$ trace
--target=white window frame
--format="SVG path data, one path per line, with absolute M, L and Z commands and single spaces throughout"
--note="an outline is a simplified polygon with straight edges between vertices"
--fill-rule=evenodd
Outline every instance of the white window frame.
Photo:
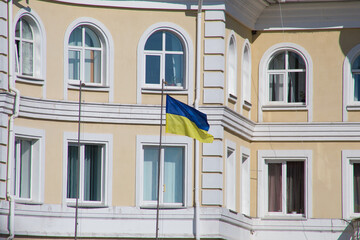
M 354 176 L 353 167 L 353 163 L 360 163 L 360 150 L 342 150 L 342 206 L 342 210 L 343 218 L 346 219 L 360 218 L 360 213 L 355 213 L 354 210 L 354 205 L 353 198 L 354 200 L 354 195 L 353 174 Z
M 242 92 L 242 96 L 241 105 L 242 103 L 241 114 L 244 108 L 251 110 L 252 105 L 251 102 L 251 76 L 251 71 L 252 67 L 251 60 L 251 52 L 250 43 L 248 39 L 245 39 L 242 50 L 241 71 Z M 246 53 L 247 50 L 247 55 Z
M 80 145 L 92 144 L 97 145 L 102 145 L 104 154 L 103 164 L 104 168 L 102 174 L 102 188 L 102 192 L 101 201 L 97 202 L 93 201 L 83 201 L 79 198 L 79 207 L 104 207 L 111 206 L 112 194 L 112 176 L 113 154 L 113 134 L 102 134 L 86 133 L 82 133 L 80 140 Z M 71 207 L 75 206 L 76 199 L 67 199 L 67 175 L 68 153 L 68 148 L 69 144 L 77 146 L 77 132 L 64 132 L 63 149 L 63 205 Z
M 45 131 L 41 129 L 29 128 L 25 127 L 15 126 L 14 129 L 14 144 L 16 139 L 20 139 L 31 140 L 33 144 L 32 145 L 31 170 L 30 198 L 20 198 L 14 193 L 15 197 L 15 201 L 19 203 L 34 204 L 42 204 L 44 200 L 44 190 L 45 168 Z M 14 152 L 10 154 L 12 154 L 12 158 L 13 160 L 11 168 L 14 169 L 15 165 L 15 157 L 16 145 L 15 145 Z M 13 180 L 18 177 L 16 173 L 13 177 Z M 16 188 L 13 186 L 13 190 Z M 12 182 L 15 183 L 15 181 Z
M 243 146 L 241 146 L 240 149 L 241 172 L 240 174 L 241 178 L 240 183 L 240 196 L 241 202 L 240 200 L 241 213 L 247 216 L 250 216 L 250 203 L 251 205 L 250 198 L 251 193 L 250 182 L 250 149 Z
M 15 29 L 16 25 L 21 18 L 25 19 L 29 23 L 32 28 L 33 32 L 33 54 L 34 52 L 33 61 L 33 76 L 29 76 L 20 74 L 21 73 L 16 73 L 16 82 L 22 82 L 29 83 L 37 85 L 44 85 L 43 90 L 43 96 L 45 97 L 46 90 L 45 87 L 46 65 L 46 37 L 44 25 L 41 20 L 37 13 L 32 9 L 28 12 L 25 8 L 18 11 L 14 18 L 13 25 L 13 35 L 15 41 Z M 13 63 L 15 67 L 16 57 Z M 14 52 L 16 47 L 14 42 Z
M 352 73 L 352 64 L 355 59 L 360 55 L 360 44 L 358 44 L 349 51 L 344 60 L 343 67 L 343 121 L 348 121 L 348 111 L 359 111 L 360 109 L 360 101 L 354 101 L 354 81 Z
M 232 31 L 229 38 L 227 48 L 228 48 L 227 53 L 227 89 L 228 101 L 235 103 L 237 102 L 237 95 L 238 97 L 237 90 L 237 45 L 235 35 L 233 31 Z M 233 76 L 230 75 L 231 70 L 229 69 L 233 68 Z
M 236 179 L 237 175 L 236 172 L 236 168 L 237 164 L 236 163 L 237 159 L 236 152 L 236 144 L 233 142 L 227 139 L 226 144 L 226 161 L 225 159 L 226 166 L 226 170 L 225 174 L 226 178 L 226 192 L 226 206 L 229 210 L 236 211 L 236 195 L 237 183 Z M 228 151 L 232 152 L 230 156 L 228 156 Z
M 292 43 L 279 43 L 269 48 L 263 55 L 260 62 L 259 69 L 259 94 L 258 109 L 259 121 L 262 122 L 263 120 L 263 111 L 284 110 L 294 111 L 303 110 L 307 110 L 308 122 L 312 122 L 313 116 L 313 112 L 312 108 L 313 104 L 313 65 L 311 57 L 309 53 L 302 47 L 296 44 Z M 269 63 L 276 52 L 291 51 L 296 53 L 300 55 L 303 59 L 305 63 L 306 67 L 306 98 L 305 103 L 298 103 L 276 102 L 273 103 L 269 101 L 268 67 Z
M 183 136 L 165 136 L 162 142 L 163 147 L 170 146 L 177 146 L 184 147 L 184 196 L 183 204 L 173 203 L 160 203 L 160 208 L 186 208 L 191 206 L 192 194 L 192 169 L 193 139 Z M 159 136 L 145 135 L 138 135 L 136 139 L 136 206 L 143 208 L 150 208 L 152 209 L 157 207 L 156 201 L 152 202 L 144 201 L 143 198 L 143 169 L 144 153 L 143 146 L 159 146 Z
M 184 29 L 177 25 L 173 23 L 165 22 L 161 22 L 153 25 L 146 29 L 142 35 L 139 41 L 137 52 L 137 103 L 140 104 L 142 97 L 142 93 L 160 93 L 161 88 L 161 84 L 156 85 L 152 84 L 149 85 L 145 84 L 145 75 L 146 71 L 145 58 L 145 52 L 146 54 L 145 45 L 147 40 L 154 32 L 159 31 L 167 31 L 172 33 L 176 35 L 183 44 L 184 56 L 184 61 L 183 86 L 179 87 L 165 86 L 163 91 L 166 93 L 188 95 L 188 99 L 192 99 L 193 92 L 193 88 L 194 64 L 194 56 L 193 45 L 190 36 Z
M 288 218 L 292 219 L 303 218 L 312 218 L 312 150 L 259 150 L 258 153 L 258 217 L 263 218 Z M 304 214 L 296 214 L 278 213 L 268 212 L 268 168 L 267 162 L 277 163 L 284 162 L 288 162 L 290 161 L 304 161 L 304 168 L 305 174 L 304 183 L 305 187 L 304 194 L 304 203 L 305 207 Z M 286 195 L 286 191 L 282 193 Z
M 72 32 L 79 26 L 83 26 L 91 28 L 99 39 L 102 45 L 102 53 L 101 60 L 102 64 L 101 68 L 102 76 L 102 80 L 101 84 L 85 83 L 81 77 L 81 81 L 83 84 L 82 88 L 87 91 L 108 92 L 109 94 L 109 102 L 113 102 L 114 98 L 113 80 L 114 76 L 114 45 L 111 33 L 102 23 L 95 19 L 87 17 L 81 17 L 72 22 L 68 27 L 65 33 L 64 42 L 64 99 L 67 100 L 68 89 L 79 89 L 80 81 L 76 80 L 72 80 L 68 78 L 69 74 L 68 72 L 69 70 L 68 62 L 69 54 L 68 56 L 69 49 L 73 49 L 69 45 L 69 38 Z

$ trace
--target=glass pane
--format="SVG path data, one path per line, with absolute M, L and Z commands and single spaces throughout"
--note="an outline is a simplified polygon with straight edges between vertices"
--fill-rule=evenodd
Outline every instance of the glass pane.
M 82 46 L 82 27 L 80 26 L 73 30 L 70 36 L 69 41 L 69 45 L 72 46 Z
M 16 25 L 15 30 L 15 37 L 20 37 L 20 24 L 21 20 L 19 20 Z
M 95 33 L 95 32 L 90 29 L 86 27 L 85 28 L 85 46 L 88 47 L 101 47 L 100 41 L 98 37 Z
M 166 51 L 183 51 L 183 47 L 181 43 L 181 42 L 178 37 L 173 34 L 169 32 L 165 32 L 165 40 L 166 38 L 165 47 Z
M 184 73 L 183 64 L 183 55 L 173 54 L 166 54 L 165 59 L 165 77 L 166 85 L 169 86 L 183 86 L 183 71 Z
M 160 84 L 160 56 L 155 56 L 147 55 L 146 58 L 146 78 L 145 83 L 148 84 Z
M 28 42 L 22 42 L 22 74 L 25 75 L 32 76 L 33 74 L 33 44 Z
M 305 102 L 306 96 L 306 79 L 305 81 L 306 76 L 305 72 L 293 72 L 288 74 L 289 79 L 288 80 L 288 102 Z
M 276 54 L 272 59 L 269 64 L 269 70 L 281 69 L 285 69 L 285 52 L 281 52 L 281 53 Z
M 271 212 L 282 212 L 282 164 L 280 163 L 274 163 L 276 164 L 271 163 L 273 164 L 268 164 L 268 211 Z
M 85 148 L 84 171 L 84 201 L 101 201 L 102 169 L 102 147 L 94 145 L 86 145 Z
M 352 69 L 360 69 L 360 56 L 358 56 L 355 60 L 352 65 Z
M 159 31 L 154 33 L 147 39 L 145 46 L 145 50 L 162 50 L 162 38 L 163 32 Z
M 20 41 L 16 40 L 15 43 L 15 72 L 19 73 L 19 66 L 21 53 L 20 50 Z
M 302 57 L 296 53 L 292 52 L 288 52 L 289 62 L 289 69 L 304 69 L 306 68 L 305 63 Z
M 353 181 L 354 189 L 354 213 L 360 213 L 360 163 L 355 163 L 353 164 L 354 172 L 354 183 Z
M 68 68 L 69 74 L 69 79 L 76 80 L 80 80 L 80 51 L 76 51 L 70 50 L 69 53 L 69 64 Z
M 304 192 L 305 192 L 304 183 L 304 162 L 287 162 L 287 213 L 297 214 L 301 213 L 302 215 L 304 212 L 304 201 L 305 197 Z
M 31 40 L 33 39 L 33 35 L 31 27 L 26 20 L 22 19 L 22 38 L 25 39 Z
M 101 83 L 101 51 L 86 50 L 85 53 L 85 82 L 96 83 Z
M 157 196 L 158 172 L 158 167 L 159 151 L 158 147 L 153 147 L 148 146 L 144 147 L 144 172 L 143 177 L 144 175 L 143 188 L 143 200 L 146 201 L 155 201 L 157 200 Z
M 360 74 L 353 74 L 354 82 L 354 101 L 360 101 Z
M 31 196 L 31 154 L 32 156 L 31 149 L 31 141 L 27 140 L 21 140 L 21 146 L 20 144 L 21 149 L 20 170 L 20 186 L 19 197 L 22 198 L 30 198 Z
M 76 198 L 77 194 L 77 176 L 78 170 L 77 171 L 78 152 L 78 147 L 76 146 L 68 146 L 68 153 L 67 172 L 67 198 Z
M 164 203 L 183 203 L 183 196 L 184 188 L 183 190 L 184 180 L 184 173 L 183 152 L 183 147 L 165 147 L 164 166 Z
M 283 91 L 284 79 L 284 75 L 282 74 L 270 74 L 269 77 L 269 101 L 282 101 L 284 100 Z

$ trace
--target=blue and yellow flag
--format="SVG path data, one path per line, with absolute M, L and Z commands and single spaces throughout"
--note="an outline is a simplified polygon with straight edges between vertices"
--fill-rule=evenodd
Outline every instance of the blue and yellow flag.
M 209 127 L 207 120 L 207 115 L 167 95 L 166 100 L 166 132 L 180 135 L 184 135 L 198 140 L 205 143 L 213 143 L 213 136 L 208 133 Z

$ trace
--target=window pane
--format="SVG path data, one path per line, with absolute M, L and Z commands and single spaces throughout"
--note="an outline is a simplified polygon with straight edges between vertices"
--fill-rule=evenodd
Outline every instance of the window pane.
M 360 74 L 353 74 L 354 82 L 354 101 L 360 101 Z
M 77 169 L 78 151 L 78 147 L 76 146 L 68 146 L 68 153 L 67 172 L 67 198 L 76 198 L 77 192 L 76 193 L 77 185 L 77 174 L 78 170 Z
M 356 213 L 360 213 L 360 163 L 355 163 L 353 164 L 354 172 L 354 184 L 353 182 L 354 188 L 354 212 Z
M 304 198 L 305 200 L 304 191 L 304 162 L 287 162 L 287 213 L 295 213 L 299 214 L 300 213 L 304 214 Z
M 274 163 L 276 164 L 271 163 L 273 164 L 268 164 L 268 211 L 271 212 L 282 212 L 282 164 L 280 163 Z
M 306 96 L 306 83 L 305 76 L 306 76 L 305 72 L 292 72 L 288 74 L 289 79 L 288 80 L 288 102 L 305 102 Z
M 32 156 L 31 149 L 31 141 L 27 140 L 21 140 L 21 146 L 20 144 L 21 149 L 20 170 L 20 182 L 19 197 L 22 198 L 30 198 L 31 186 L 31 154 Z
M 69 41 L 69 45 L 72 46 L 82 46 L 82 27 L 80 26 L 73 30 L 70 36 Z
M 85 52 L 85 82 L 96 83 L 101 83 L 101 51 L 87 50 Z
M 166 51 L 183 51 L 183 47 L 180 40 L 173 34 L 169 32 L 166 32 L 165 35 L 166 42 L 165 47 Z
M 31 27 L 26 20 L 22 19 L 22 38 L 25 39 L 31 40 L 33 39 L 33 35 Z
M 279 53 L 273 57 L 269 64 L 269 70 L 280 69 L 285 69 L 285 52 L 280 52 L 282 53 Z
M 160 56 L 155 56 L 147 55 L 146 58 L 146 78 L 145 83 L 148 84 L 160 84 Z
M 20 42 L 21 41 L 17 40 L 15 42 L 15 72 L 19 73 L 20 55 L 21 57 L 20 46 Z
M 15 37 L 20 37 L 20 24 L 21 20 L 19 20 L 16 25 L 15 30 Z
M 165 147 L 164 166 L 164 185 L 165 183 L 164 202 L 167 203 L 183 203 L 183 182 L 184 184 L 183 177 L 184 177 L 183 149 L 182 147 Z
M 156 201 L 157 199 L 157 186 L 158 182 L 157 178 L 158 172 L 158 163 L 159 155 L 158 147 L 153 147 L 148 146 L 144 147 L 144 167 L 143 196 L 143 200 L 148 201 Z
M 360 69 L 360 56 L 358 56 L 355 60 L 352 65 L 352 69 Z
M 166 54 L 165 61 L 165 77 L 166 85 L 169 86 L 183 86 L 183 55 L 173 54 Z
M 76 51 L 70 50 L 69 53 L 69 79 L 78 80 L 80 80 L 80 51 Z
M 97 35 L 90 29 L 86 27 L 85 28 L 85 46 L 88 47 L 101 47 L 100 41 Z
M 289 62 L 289 69 L 305 69 L 305 63 L 301 56 L 296 53 L 292 52 L 288 52 Z
M 28 42 L 22 42 L 22 74 L 30 76 L 34 75 L 33 74 L 33 44 Z
M 145 50 L 162 50 L 162 38 L 163 32 L 159 31 L 154 33 L 147 39 L 145 46 Z
M 86 145 L 85 148 L 84 172 L 84 200 L 89 201 L 101 201 L 101 197 L 102 171 L 102 147 L 94 145 Z
M 282 74 L 270 74 L 269 77 L 269 101 L 282 101 L 284 100 L 283 91 L 284 79 L 284 75 Z

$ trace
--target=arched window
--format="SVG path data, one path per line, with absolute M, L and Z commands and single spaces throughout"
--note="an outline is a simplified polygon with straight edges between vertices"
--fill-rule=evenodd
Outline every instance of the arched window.
M 236 72 L 237 74 L 236 62 L 237 58 L 236 49 L 235 37 L 232 35 L 230 38 L 228 52 L 227 74 L 228 86 L 228 92 L 230 99 L 231 97 L 236 98 L 237 94 L 237 80 L 236 82 L 237 76 Z
M 151 35 L 147 40 L 144 48 L 145 66 L 145 86 L 150 87 L 156 87 L 161 86 L 161 81 L 165 79 L 165 86 L 170 86 L 179 87 L 183 88 L 185 86 L 184 75 L 185 68 L 184 57 L 185 54 L 183 45 L 181 41 L 177 35 L 169 31 L 161 30 L 151 33 Z
M 105 85 L 104 72 L 104 49 L 103 42 L 94 29 L 88 26 L 84 25 L 80 25 L 73 30 L 70 35 L 68 42 L 68 78 L 70 83 L 78 83 L 78 81 L 81 81 L 88 85 Z
M 297 53 L 293 51 L 289 50 L 282 50 L 274 53 L 269 62 L 267 70 L 268 88 L 268 102 L 291 103 L 306 103 L 306 67 L 304 59 Z
M 350 92 L 353 92 L 353 101 L 358 102 L 360 101 L 360 56 L 357 56 L 353 62 L 351 66 L 351 70 L 353 81 L 352 85 L 353 91 Z
M 15 71 L 17 76 L 17 80 L 24 81 L 44 81 L 45 73 L 45 36 L 43 32 L 43 27 L 35 12 L 31 11 L 31 15 L 28 11 L 21 9 L 15 18 L 17 20 L 14 26 L 15 54 Z
M 247 39 L 244 45 L 242 60 L 242 72 L 241 70 L 242 76 L 242 85 L 243 83 L 242 91 L 243 105 L 249 108 L 251 107 L 251 55 L 250 48 L 248 40 Z

